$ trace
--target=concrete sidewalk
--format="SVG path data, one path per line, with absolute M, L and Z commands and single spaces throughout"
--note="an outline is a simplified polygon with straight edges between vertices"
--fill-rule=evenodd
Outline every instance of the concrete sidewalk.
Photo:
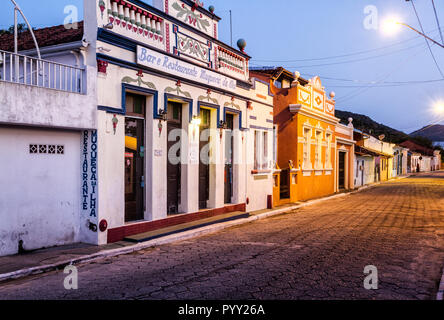
M 337 194 L 323 198 L 296 204 L 292 204 L 269 210 L 263 210 L 256 212 L 252 212 L 250 217 L 243 219 L 216 224 L 192 230 L 171 235 L 145 242 L 136 244 L 124 241 L 116 243 L 98 246 L 83 244 L 76 244 L 39 250 L 19 255 L 0 257 L 0 282 L 10 280 L 63 268 L 68 265 L 82 263 L 109 257 L 121 255 L 165 244 L 188 239 L 216 232 L 230 227 L 248 223 L 273 216 L 288 213 L 297 209 L 331 199 L 342 197 L 376 186 L 380 183 L 369 186 L 365 186 L 350 192 Z

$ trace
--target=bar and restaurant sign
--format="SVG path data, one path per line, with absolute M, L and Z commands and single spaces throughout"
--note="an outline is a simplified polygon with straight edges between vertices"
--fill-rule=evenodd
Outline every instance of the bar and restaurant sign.
M 222 75 L 204 68 L 199 67 L 172 57 L 138 45 L 137 48 L 137 64 L 177 76 L 182 77 L 207 85 L 223 89 L 234 93 L 236 89 L 236 80 Z

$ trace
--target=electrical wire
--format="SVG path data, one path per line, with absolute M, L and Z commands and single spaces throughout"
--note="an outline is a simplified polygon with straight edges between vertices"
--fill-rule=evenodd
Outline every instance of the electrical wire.
M 337 99 L 336 101 L 340 103 L 342 103 L 351 99 L 366 92 L 374 87 L 374 85 L 370 85 L 365 87 L 356 90 Z M 421 51 L 418 50 L 414 55 L 407 57 L 393 68 L 390 72 L 383 76 L 379 78 L 376 82 L 376 84 L 378 84 L 384 81 L 391 76 L 394 72 L 398 70 L 398 68 L 404 64 L 408 61 L 416 56 L 421 52 L 424 47 L 425 46 L 421 47 Z
M 422 44 L 416 44 L 411 46 L 393 51 L 386 53 L 368 57 L 350 60 L 333 62 L 319 64 L 311 65 L 304 65 L 296 66 L 284 65 L 282 66 L 288 69 L 299 69 L 326 66 L 345 64 L 358 62 L 367 61 L 387 56 L 395 54 L 401 52 L 406 51 L 422 46 Z M 254 62 L 253 61 L 255 60 L 252 60 L 251 65 L 259 67 L 266 67 L 262 65 Z M 437 30 L 435 30 L 431 32 L 435 32 Z
M 331 77 L 319 75 L 303 73 L 302 75 L 308 78 L 316 76 L 318 76 L 322 79 L 331 80 L 335 81 L 350 82 L 372 85 L 378 83 L 375 81 L 367 81 L 350 79 L 338 78 Z M 401 81 L 381 82 L 384 84 L 401 84 L 399 85 L 408 84 L 414 84 L 431 83 L 440 82 L 444 81 L 444 79 L 433 79 L 429 80 L 421 80 L 405 81 Z
M 434 55 L 430 45 L 428 39 L 425 39 L 426 42 L 433 59 L 437 68 L 443 79 L 444 79 L 444 75 L 438 64 L 436 59 Z M 421 21 L 415 6 L 414 1 L 415 0 L 412 0 L 410 1 L 414 10 L 416 16 L 418 20 L 422 33 L 425 34 Z
M 435 0 L 430 0 L 432 1 L 432 5 L 433 7 L 436 20 L 440 35 L 443 46 L 444 44 L 444 39 L 442 31 L 440 25 L 439 19 L 437 13 L 436 7 L 434 1 Z
M 371 86 L 373 88 L 380 88 L 393 87 L 397 87 L 413 85 L 417 85 L 429 83 L 429 82 L 416 83 L 412 82 L 414 83 L 394 84 L 383 84 L 385 83 L 380 84 L 376 84 L 372 85 L 373 84 L 365 85 L 335 85 L 329 84 L 329 87 L 334 88 L 363 88 Z M 440 79 L 442 80 L 438 80 L 437 82 L 444 82 L 444 79 Z
M 319 64 L 312 65 L 294 66 L 285 66 L 288 68 L 297 68 L 295 69 L 308 68 L 326 66 L 336 65 L 352 63 L 364 61 L 367 61 L 379 58 L 391 55 L 401 52 L 416 48 L 422 46 L 421 44 L 417 44 L 417 45 L 412 46 L 394 51 L 393 51 L 389 53 L 378 55 L 364 58 L 356 59 L 345 61 L 336 62 Z
M 271 60 L 253 59 L 250 61 L 255 62 L 263 62 L 278 63 L 301 62 L 328 60 L 347 57 L 358 55 L 362 55 L 368 53 L 378 51 L 397 46 L 401 44 L 415 40 L 419 38 L 423 38 L 421 36 L 417 36 L 406 40 L 400 41 L 390 45 L 372 49 L 360 51 L 352 53 L 340 55 L 326 57 L 306 59 L 302 59 L 280 60 Z M 439 30 L 441 33 L 441 29 L 434 29 L 430 31 L 429 30 L 429 34 L 434 33 Z M 255 64 L 259 66 L 261 65 L 259 64 Z

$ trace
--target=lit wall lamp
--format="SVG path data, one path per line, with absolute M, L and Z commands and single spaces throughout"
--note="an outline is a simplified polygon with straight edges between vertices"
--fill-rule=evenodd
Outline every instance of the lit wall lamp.
M 196 126 L 200 126 L 202 122 L 200 117 L 198 116 L 193 116 L 191 123 Z
M 202 122 L 200 117 L 198 116 L 193 116 L 191 123 L 193 126 L 193 138 L 195 141 L 196 137 L 196 133 L 197 127 L 199 127 L 200 126 Z
M 159 119 L 163 121 L 167 121 L 167 111 L 161 109 L 161 110 L 158 111 Z
M 228 127 L 226 121 L 221 120 L 219 123 L 220 133 L 220 139 L 222 139 L 223 133 L 223 131 L 227 129 Z
M 167 121 L 167 112 L 164 110 L 159 110 L 158 112 L 159 118 L 159 122 L 158 126 L 159 132 L 159 137 L 161 136 L 163 128 L 163 124 L 162 121 Z

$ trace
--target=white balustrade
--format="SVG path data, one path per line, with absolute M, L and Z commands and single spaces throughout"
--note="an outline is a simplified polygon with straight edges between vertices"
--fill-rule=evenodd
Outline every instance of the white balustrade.
M 84 77 L 84 69 L 50 61 L 44 60 L 0 50 L 0 82 L 7 82 L 33 86 L 81 94 L 85 94 Z

